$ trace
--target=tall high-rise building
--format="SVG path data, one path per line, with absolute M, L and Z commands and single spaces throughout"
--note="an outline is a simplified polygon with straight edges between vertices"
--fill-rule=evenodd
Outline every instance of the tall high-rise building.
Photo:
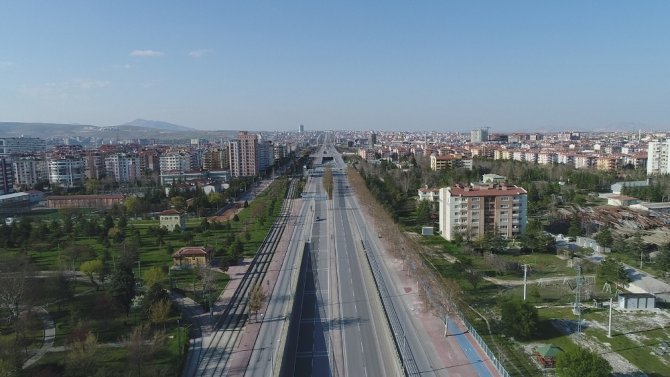
M 7 159 L 0 157 L 0 195 L 3 195 L 11 193 L 15 191 L 14 184 L 14 176 L 13 172 L 12 163 Z
M 258 160 L 258 166 L 259 172 L 262 172 L 274 164 L 274 153 L 273 144 L 270 140 L 265 140 L 259 137 L 257 146 L 258 154 L 257 152 Z
M 304 133 L 304 125 L 300 124 L 299 127 L 299 131 L 297 132 L 301 133 Z
M 479 143 L 488 141 L 488 128 L 480 128 L 471 131 L 471 142 L 474 143 Z
M 139 156 L 122 153 L 117 153 L 107 156 L 105 159 L 105 169 L 107 177 L 112 177 L 117 182 L 132 182 L 138 180 L 141 176 L 141 166 Z
M 258 157 L 258 142 L 257 135 L 248 133 L 247 131 L 240 131 L 237 139 L 231 140 L 229 143 L 229 157 L 231 173 L 233 177 L 239 177 L 254 176 L 258 175 L 259 170 Z
M 439 227 L 443 238 L 453 241 L 458 233 L 465 239 L 476 239 L 485 235 L 499 235 L 505 238 L 514 238 L 524 233 L 527 221 L 527 192 L 522 187 L 492 184 L 479 186 L 458 186 L 441 188 L 439 195 Z
M 377 143 L 377 136 L 375 132 L 371 132 L 370 137 L 370 145 L 373 146 Z
M 662 141 L 655 141 L 649 142 L 648 147 L 647 174 L 649 175 L 670 174 L 670 161 L 668 157 L 670 153 L 670 140 L 664 140 Z

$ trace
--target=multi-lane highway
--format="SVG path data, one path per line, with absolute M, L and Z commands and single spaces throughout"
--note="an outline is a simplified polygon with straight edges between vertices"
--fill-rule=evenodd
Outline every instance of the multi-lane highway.
M 457 344 L 449 350 L 449 358 L 458 364 L 451 366 L 437 354 L 428 334 L 407 302 L 406 288 L 397 282 L 397 277 L 385 261 L 382 246 L 349 186 L 345 162 L 325 139 L 323 145 L 313 156 L 315 164 L 300 199 L 294 199 L 292 214 L 286 214 L 291 230 L 285 237 L 289 239 L 279 254 L 282 259 L 273 261 L 276 269 L 265 282 L 271 293 L 255 338 L 248 347 L 250 355 L 246 364 L 233 371 L 225 368 L 225 364 L 198 368 L 198 375 L 220 375 L 269 376 L 491 376 L 488 370 L 477 358 L 476 350 L 467 357 L 459 349 L 465 346 Z M 333 172 L 333 197 L 330 201 L 324 188 L 323 170 L 327 165 Z M 205 353 L 204 359 L 226 358 L 231 350 Z

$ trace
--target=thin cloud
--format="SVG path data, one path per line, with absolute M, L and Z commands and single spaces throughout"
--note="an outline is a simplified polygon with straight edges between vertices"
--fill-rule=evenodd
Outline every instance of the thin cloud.
M 48 100 L 65 100 L 71 98 L 80 98 L 85 92 L 89 92 L 93 90 L 105 88 L 110 85 L 109 81 L 89 79 L 73 79 L 62 82 L 50 82 L 35 86 L 25 86 L 19 89 L 20 93 L 26 96 L 36 98 Z
M 9 67 L 14 65 L 14 62 L 12 61 L 0 61 L 0 67 Z
M 209 49 L 201 49 L 197 50 L 194 50 L 189 52 L 188 55 L 189 56 L 193 58 L 200 58 L 213 52 L 213 50 Z
M 164 53 L 160 51 L 150 50 L 133 50 L 130 54 L 131 56 L 142 57 L 159 57 L 164 56 Z

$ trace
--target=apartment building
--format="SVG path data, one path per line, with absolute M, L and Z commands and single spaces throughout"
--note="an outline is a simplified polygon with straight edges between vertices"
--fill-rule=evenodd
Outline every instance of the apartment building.
M 458 232 L 466 239 L 476 239 L 487 234 L 498 234 L 505 238 L 514 238 L 523 234 L 527 221 L 527 193 L 525 189 L 515 186 L 508 186 L 504 184 L 491 184 L 485 185 L 456 186 L 441 188 L 439 195 L 439 227 L 442 237 L 448 240 L 453 240 Z
M 117 182 L 132 182 L 141 178 L 141 168 L 140 159 L 137 155 L 133 155 L 122 153 L 117 153 L 107 156 L 105 159 L 105 169 L 107 177 L 113 178 Z
M 229 142 L 229 157 L 231 173 L 233 177 L 241 177 L 254 176 L 258 175 L 259 170 L 258 155 L 258 140 L 257 135 L 248 133 L 247 131 L 239 131 L 238 138 Z
M 14 154 L 37 153 L 43 153 L 46 149 L 46 144 L 45 140 L 39 138 L 23 137 L 18 138 L 0 138 L 0 156 L 9 156 Z
M 670 174 L 670 164 L 668 159 L 668 155 L 670 151 L 670 141 L 666 140 L 656 141 L 649 142 L 648 146 L 647 167 L 647 175 Z
M 46 161 L 43 157 L 31 156 L 23 156 L 21 157 L 14 158 L 12 163 L 14 174 L 14 182 L 16 186 L 20 186 L 24 185 L 27 187 L 32 187 L 38 183 L 38 182 L 48 180 L 47 167 Z
M 175 152 L 160 156 L 159 161 L 161 174 L 178 172 L 183 173 L 192 170 L 192 166 L 191 155 L 184 153 Z
M 85 176 L 85 163 L 83 157 L 75 156 L 62 156 L 50 159 L 49 159 L 47 164 L 49 181 L 50 183 L 59 185 L 65 188 L 83 187 Z
M 15 191 L 14 184 L 14 176 L 12 167 L 12 163 L 7 159 L 0 157 L 0 195 L 3 195 L 12 193 Z

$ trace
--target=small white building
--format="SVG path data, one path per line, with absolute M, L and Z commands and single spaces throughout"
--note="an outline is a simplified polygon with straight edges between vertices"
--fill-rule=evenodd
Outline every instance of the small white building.
M 618 306 L 620 309 L 641 310 L 647 310 L 655 308 L 655 296 L 651 294 L 645 293 L 627 293 L 623 294 L 618 294 Z
M 166 228 L 169 231 L 174 231 L 175 229 L 184 230 L 186 229 L 186 217 L 185 213 L 172 209 L 166 210 L 160 213 L 159 220 L 160 218 L 160 227 Z
M 418 189 L 418 200 L 420 201 L 424 201 L 435 202 L 439 201 L 439 188 L 428 188 L 426 185 L 424 188 Z

